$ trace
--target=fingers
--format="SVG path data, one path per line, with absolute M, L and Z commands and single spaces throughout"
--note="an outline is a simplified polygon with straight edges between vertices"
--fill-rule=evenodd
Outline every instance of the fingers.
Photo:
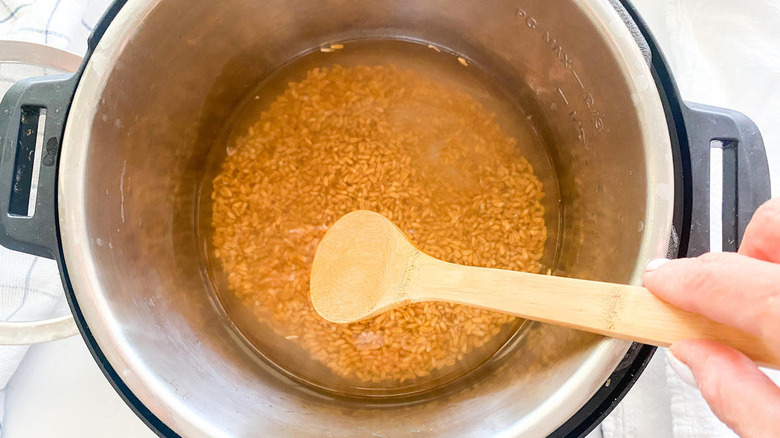
M 757 210 L 747 228 L 738 254 L 707 254 L 699 258 L 676 260 L 663 265 L 645 275 L 645 286 L 659 297 L 686 310 L 701 314 L 715 321 L 736 327 L 765 339 L 776 346 L 780 346 L 780 330 L 776 330 L 780 319 L 780 199 L 773 199 Z M 742 437 L 763 437 L 775 432 L 780 413 L 780 389 L 747 357 L 734 349 L 711 341 L 699 340 L 687 340 L 674 344 L 670 349 L 673 355 L 689 367 L 704 397 L 716 415 Z
M 715 414 L 727 425 L 743 438 L 770 436 L 777 431 L 777 427 L 780 416 L 780 389 L 748 358 L 741 353 L 731 348 L 711 341 L 695 340 L 677 342 L 670 349 L 673 355 L 689 367 L 703 396 Z
M 746 230 L 739 249 L 739 253 L 751 257 L 762 260 L 776 263 L 780 263 L 780 198 L 775 198 L 762 205 L 754 214 Z
M 731 253 L 704 254 L 696 259 L 680 259 L 669 262 L 644 275 L 644 285 L 653 293 L 662 299 L 688 311 L 701 314 L 715 321 L 738 328 L 767 340 L 772 345 L 780 346 L 780 331 L 777 326 L 780 319 L 780 265 L 750 258 L 743 255 Z

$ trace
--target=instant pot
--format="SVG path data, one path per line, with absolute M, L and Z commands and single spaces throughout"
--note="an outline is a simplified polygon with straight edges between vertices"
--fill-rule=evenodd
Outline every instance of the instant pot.
M 162 436 L 585 436 L 613 409 L 640 375 L 656 348 L 535 323 L 529 335 L 507 345 L 480 369 L 435 391 L 405 399 L 369 400 L 321 392 L 295 380 L 248 348 L 215 298 L 203 269 L 196 233 L 195 207 L 206 157 L 218 131 L 244 96 L 260 81 L 288 61 L 327 44 L 374 39 L 394 39 L 433 44 L 481 68 L 528 105 L 526 109 L 538 122 L 560 193 L 561 222 L 554 274 L 637 284 L 649 258 L 697 256 L 709 250 L 711 240 L 722 240 L 724 250 L 736 250 L 751 215 L 770 196 L 769 171 L 760 132 L 748 118 L 738 112 L 683 102 L 665 59 L 631 3 L 605 0 L 493 0 L 485 2 L 462 0 L 285 0 L 198 2 L 179 0 L 117 0 L 91 35 L 88 52 L 77 74 L 23 80 L 10 89 L 0 106 L 0 243 L 9 248 L 57 260 L 76 325 L 109 382 L 147 425 Z M 0 329 L 6 343 L 53 339 L 68 332 L 68 319 L 39 324 L 3 324 Z M 721 199 L 711 199 L 711 159 L 717 155 L 722 171 Z M 722 235 L 710 235 L 711 206 L 722 213 Z M 34 172 L 38 178 L 34 202 L 29 202 Z

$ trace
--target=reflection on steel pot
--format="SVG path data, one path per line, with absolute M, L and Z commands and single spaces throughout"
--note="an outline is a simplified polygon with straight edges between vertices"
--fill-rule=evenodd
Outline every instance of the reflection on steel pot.
M 487 71 L 535 117 L 554 171 L 562 218 L 553 263 L 556 274 L 637 284 L 647 259 L 700 253 L 708 235 L 708 155 L 711 139 L 727 140 L 726 174 L 724 221 L 735 247 L 751 213 L 768 195 L 768 172 L 760 136 L 751 121 L 733 112 L 682 104 L 664 60 L 631 8 L 604 0 L 391 1 L 387 0 L 265 1 L 231 0 L 207 3 L 176 0 L 128 0 L 115 3 L 94 33 L 83 69 L 75 76 L 18 83 L 3 103 L 0 197 L 0 244 L 58 260 L 80 331 L 109 379 L 145 421 L 161 434 L 193 436 L 490 436 L 582 435 L 596 425 L 632 384 L 651 355 L 653 348 L 538 324 L 470 375 L 429 392 L 396 400 L 347 397 L 317 390 L 291 378 L 245 345 L 215 299 L 206 276 L 196 237 L 195 210 L 207 154 L 216 134 L 241 100 L 264 78 L 291 59 L 330 43 L 377 39 L 400 39 L 435 44 Z M 22 112 L 46 107 L 45 158 L 40 174 L 40 205 L 31 217 L 9 211 L 8 193 L 25 189 L 25 178 L 12 178 L 21 159 L 16 147 Z

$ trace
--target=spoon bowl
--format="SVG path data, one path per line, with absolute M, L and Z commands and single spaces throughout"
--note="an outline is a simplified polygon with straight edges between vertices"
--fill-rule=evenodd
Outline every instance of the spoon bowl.
M 404 281 L 413 260 L 419 252 L 397 226 L 378 213 L 362 210 L 347 214 L 335 223 L 320 242 L 314 259 L 311 278 L 311 297 L 314 308 L 324 319 L 337 323 L 346 323 L 361 320 L 411 302 L 404 288 Z

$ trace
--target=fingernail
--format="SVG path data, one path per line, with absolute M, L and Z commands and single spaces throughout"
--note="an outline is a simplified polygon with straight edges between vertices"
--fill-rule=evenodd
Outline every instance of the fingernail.
M 654 259 L 649 261 L 646 265 L 645 270 L 645 272 L 651 272 L 657 269 L 663 265 L 669 262 L 670 262 L 670 260 L 665 258 L 657 258 L 659 259 Z
M 674 355 L 671 350 L 667 350 L 666 356 L 671 368 L 678 376 L 683 382 L 695 388 L 697 387 L 695 379 L 692 372 L 690 368 L 677 358 Z

